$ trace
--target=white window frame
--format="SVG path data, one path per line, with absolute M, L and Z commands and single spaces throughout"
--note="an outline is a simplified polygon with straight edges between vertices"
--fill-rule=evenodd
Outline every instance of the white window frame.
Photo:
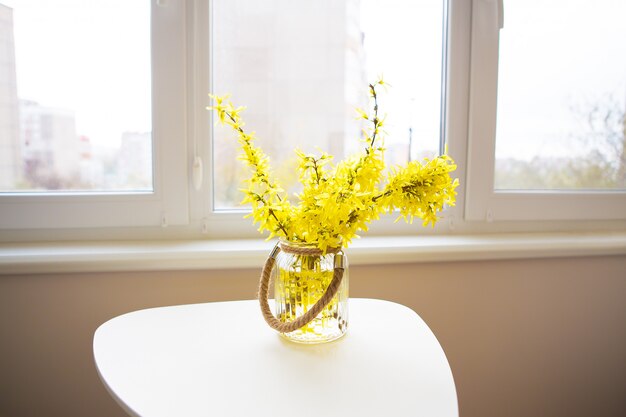
M 243 219 L 243 211 L 215 212 L 212 206 L 212 114 L 204 109 L 209 103 L 207 93 L 211 91 L 211 23 L 209 13 L 210 0 L 152 0 L 153 139 L 154 143 L 154 193 L 130 194 L 0 196 L 0 241 L 159 239 L 204 239 L 261 238 L 250 219 Z M 469 234 L 489 232 L 518 232 L 626 229 L 626 193 L 517 193 L 495 192 L 493 188 L 497 78 L 498 31 L 502 8 L 497 0 L 448 0 L 447 56 L 445 98 L 445 132 L 448 151 L 459 166 L 454 174 L 460 181 L 456 206 L 447 208 L 434 228 L 423 228 L 418 224 L 394 223 L 395 216 L 387 216 L 373 223 L 367 235 L 389 236 L 435 234 Z M 203 166 L 199 171 L 201 181 L 193 182 L 193 161 L 200 161 Z
M 473 0 L 471 14 L 471 52 L 469 88 L 468 165 L 467 173 L 465 219 L 469 221 L 485 221 L 490 223 L 500 221 L 560 221 L 583 220 L 626 220 L 626 191 L 514 191 L 494 190 L 494 183 L 498 70 L 499 32 L 504 20 L 503 0 Z
M 360 235 L 385 236 L 407 236 L 419 234 L 428 234 L 452 232 L 464 230 L 462 222 L 463 215 L 458 205 L 455 207 L 448 207 L 440 216 L 440 221 L 432 228 L 423 228 L 419 219 L 412 224 L 407 224 L 403 221 L 396 221 L 397 216 L 386 214 L 369 226 L 369 231 Z M 260 238 L 259 234 L 249 218 L 241 220 L 246 213 L 245 209 L 237 210 L 223 210 L 215 211 L 211 202 L 207 211 L 201 220 L 203 229 L 210 238 Z M 213 139 L 211 126 L 214 124 L 212 114 L 199 114 L 198 109 L 202 110 L 206 106 L 205 93 L 199 99 L 194 107 L 195 117 L 198 122 L 193 130 L 202 137 L 208 137 L 211 144 Z M 195 13 L 194 23 L 200 28 L 206 28 L 206 33 L 201 29 L 195 37 L 201 45 L 204 39 L 210 39 L 212 21 L 203 21 L 203 16 L 209 16 L 208 9 L 210 0 L 198 2 L 200 13 Z M 442 88 L 442 94 L 446 94 L 446 101 L 442 100 L 442 107 L 443 115 L 449 115 L 451 93 L 449 88 L 451 76 L 458 76 L 450 72 L 451 48 L 442 45 L 443 51 L 446 55 L 445 79 L 441 81 L 449 83 Z M 465 139 L 453 141 L 449 139 L 450 123 L 447 117 L 442 122 L 443 131 L 445 136 L 444 141 L 449 145 L 450 155 L 464 155 L 455 151 L 463 151 Z M 209 88 L 196 88 L 195 91 L 213 91 L 210 84 L 210 71 L 199 71 L 195 76 L 197 86 L 205 86 Z M 450 4 L 457 1 L 442 0 L 442 7 L 447 7 L 448 28 L 450 32 L 455 23 L 450 21 L 452 14 Z M 196 49 L 194 55 L 202 61 L 206 60 L 211 63 L 211 57 L 203 58 L 203 51 L 210 51 L 208 43 Z M 209 172 L 212 172 L 211 145 L 209 144 L 204 156 Z M 463 182 L 464 175 L 463 171 L 464 162 L 457 161 L 459 168 L 453 175 Z M 213 179 L 210 179 L 206 192 L 208 197 L 206 201 L 211 201 Z M 443 42 L 449 42 L 450 34 L 444 34 Z M 456 190 L 459 194 L 458 199 L 463 199 L 463 190 Z M 466 109 L 452 112 L 461 115 Z M 459 22 L 463 18 L 459 12 Z M 458 6 L 462 8 L 464 0 Z M 465 134 L 459 132 L 459 137 Z M 204 68 L 212 68 L 208 65 Z
M 0 195 L 0 228 L 7 236 L 18 236 L 20 231 L 29 236 L 33 235 L 32 231 L 38 229 L 110 228 L 116 227 L 181 225 L 189 222 L 186 122 L 186 69 L 185 0 L 170 0 L 160 5 L 154 1 L 151 8 L 152 90 L 153 192 L 67 193 L 22 194 L 18 193 Z M 38 233 L 46 238 L 50 234 Z

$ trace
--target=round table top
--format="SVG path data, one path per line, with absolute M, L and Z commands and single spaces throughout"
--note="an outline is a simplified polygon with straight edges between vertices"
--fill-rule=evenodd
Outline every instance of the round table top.
M 457 397 L 451 370 L 442 348 L 429 328 L 415 312 L 402 305 L 382 300 L 349 299 L 349 328 L 345 337 L 331 343 L 316 345 L 299 345 L 285 340 L 267 326 L 263 320 L 256 300 L 237 301 L 163 307 L 137 311 L 114 318 L 100 326 L 95 333 L 93 347 L 96 366 L 107 389 L 129 415 L 142 417 L 179 416 L 269 416 L 281 415 L 316 416 L 427 416 L 458 417 Z

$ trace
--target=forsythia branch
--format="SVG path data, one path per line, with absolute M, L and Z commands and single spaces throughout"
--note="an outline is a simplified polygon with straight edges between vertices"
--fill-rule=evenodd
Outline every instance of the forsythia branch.
M 299 168 L 303 189 L 298 196 L 299 204 L 294 206 L 285 198 L 281 198 L 282 189 L 270 176 L 269 158 L 253 143 L 255 135 L 245 132 L 240 114 L 245 108 L 233 106 L 226 96 L 209 95 L 216 103 L 208 109 L 216 112 L 219 123 L 229 125 L 237 134 L 241 152 L 240 158 L 249 166 L 252 174 L 246 181 L 249 187 L 244 190 L 245 197 L 242 203 L 250 203 L 252 207 L 251 217 L 259 224 L 259 231 L 269 231 L 269 237 L 278 236 L 288 240 L 315 244 L 324 252 L 328 247 L 347 246 L 359 231 L 367 231 L 369 223 L 379 218 L 381 213 L 401 212 L 399 217 L 410 223 L 414 217 L 422 218 L 424 226 L 436 223 L 438 213 L 447 205 L 454 205 L 458 179 L 452 179 L 450 175 L 457 167 L 447 154 L 421 162 L 413 161 L 402 167 L 396 167 L 385 175 L 384 148 L 382 144 L 384 119 L 380 119 L 377 87 L 386 85 L 382 78 L 368 85 L 373 104 L 371 117 L 365 110 L 357 109 L 358 115 L 372 126 L 364 131 L 367 145 L 362 153 L 348 158 L 333 166 L 331 156 L 325 153 L 318 156 L 296 151 L 300 161 Z

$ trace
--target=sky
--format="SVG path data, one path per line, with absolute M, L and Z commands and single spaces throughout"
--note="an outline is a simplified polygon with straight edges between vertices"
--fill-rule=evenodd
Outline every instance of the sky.
M 585 127 L 581 117 L 591 105 L 605 103 L 610 96 L 625 109 L 626 89 L 626 0 L 504 0 L 504 27 L 500 33 L 500 49 L 497 142 L 497 158 L 513 157 L 521 159 L 530 159 L 536 155 L 572 156 L 586 154 L 590 150 L 577 137 L 584 135 Z
M 0 0 L 14 9 L 14 19 L 19 97 L 36 101 L 43 105 L 75 110 L 78 134 L 86 134 L 95 144 L 117 146 L 122 131 L 150 131 L 149 92 L 149 7 L 149 1 L 108 0 L 104 2 L 99 0 Z M 415 127 L 415 136 L 423 137 L 422 147 L 437 148 L 439 132 L 439 118 L 442 2 L 438 0 L 416 1 L 387 0 L 381 10 L 379 1 L 363 1 L 361 20 L 367 33 L 368 79 L 373 80 L 381 74 L 393 85 L 385 105 L 390 136 L 406 138 L 409 120 Z M 400 50 L 397 46 L 409 42 L 415 43 L 411 50 Z M 401 32 L 389 29 L 398 25 L 406 28 Z
M 501 33 L 498 136 L 497 157 L 515 157 L 529 159 L 538 154 L 558 155 L 587 150 L 567 143 L 576 122 L 572 107 L 582 107 L 610 94 L 623 104 L 626 94 L 626 0 L 504 0 L 505 26 Z M 86 135 L 96 144 L 118 146 L 122 131 L 149 131 L 151 122 L 150 107 L 149 0 L 0 0 L 1 4 L 16 8 L 14 13 L 19 96 L 48 106 L 72 109 L 76 112 L 77 133 Z M 439 132 L 442 0 L 364 0 L 361 16 L 365 37 L 368 79 L 372 79 L 381 74 L 392 86 L 387 95 L 388 131 L 391 138 L 405 138 L 408 124 L 413 125 L 418 148 L 437 148 Z
M 14 29 L 18 86 L 18 97 L 35 101 L 44 106 L 75 110 L 77 134 L 88 136 L 93 143 L 114 147 L 119 146 L 122 131 L 146 132 L 151 130 L 150 99 L 150 1 L 108 0 L 16 0 L 12 1 L 0 0 L 1 4 L 14 8 Z
M 439 0 L 389 0 L 382 2 L 378 0 L 364 0 L 362 4 L 361 22 L 365 35 L 365 45 L 368 79 L 373 80 L 382 74 L 384 78 L 391 86 L 384 94 L 385 101 L 383 106 L 387 115 L 387 129 L 389 142 L 405 140 L 408 134 L 408 126 L 412 126 L 414 142 L 413 157 L 417 156 L 417 151 L 427 150 L 434 153 L 439 152 L 441 84 L 443 2 Z

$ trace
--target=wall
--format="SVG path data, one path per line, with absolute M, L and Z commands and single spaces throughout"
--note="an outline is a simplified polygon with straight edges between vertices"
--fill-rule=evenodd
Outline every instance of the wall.
M 351 267 L 351 296 L 388 299 L 410 306 L 430 325 L 446 352 L 455 378 L 461 417 L 516 416 L 626 416 L 626 256 L 584 258 L 412 264 L 392 266 Z M 254 298 L 258 270 L 216 270 L 209 271 L 113 273 L 15 276 L 0 276 L 0 417 L 60 416 L 123 417 L 123 413 L 105 390 L 96 373 L 92 356 L 92 336 L 98 325 L 119 314 L 147 307 L 235 299 Z

